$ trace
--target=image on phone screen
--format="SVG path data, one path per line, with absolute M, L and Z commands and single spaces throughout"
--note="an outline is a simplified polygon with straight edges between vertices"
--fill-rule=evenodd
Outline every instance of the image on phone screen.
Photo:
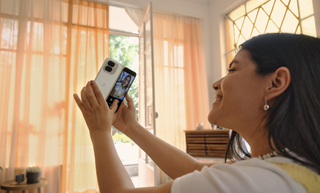
M 109 97 L 107 98 L 107 102 L 110 107 L 115 99 L 118 99 L 118 109 L 120 105 L 132 84 L 133 80 L 135 79 L 136 73 L 127 68 L 124 68 L 119 77 L 114 87 L 110 93 Z

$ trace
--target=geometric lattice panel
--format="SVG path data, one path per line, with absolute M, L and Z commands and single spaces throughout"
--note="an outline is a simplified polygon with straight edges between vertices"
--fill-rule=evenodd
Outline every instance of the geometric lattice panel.
M 284 33 L 305 34 L 317 37 L 316 33 L 313 10 L 312 0 L 251 0 L 253 1 L 248 1 L 232 11 L 225 16 L 226 34 L 227 60 L 228 64 L 233 58 L 238 47 L 245 41 L 260 34 L 269 33 Z

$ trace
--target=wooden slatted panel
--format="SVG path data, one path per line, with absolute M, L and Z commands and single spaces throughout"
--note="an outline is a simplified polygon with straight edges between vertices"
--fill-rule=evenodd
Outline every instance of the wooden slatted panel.
M 205 157 L 220 158 L 224 158 L 229 141 L 229 130 L 205 130 L 197 131 L 199 130 L 193 131 L 185 131 L 186 134 L 187 150 L 186 150 L 189 155 L 196 157 Z

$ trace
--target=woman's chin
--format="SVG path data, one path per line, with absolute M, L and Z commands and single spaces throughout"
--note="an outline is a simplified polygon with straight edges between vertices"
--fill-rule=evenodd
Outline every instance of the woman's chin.
M 210 124 L 218 125 L 218 123 L 217 123 L 219 119 L 218 115 L 217 115 L 212 109 L 209 113 L 207 118 Z

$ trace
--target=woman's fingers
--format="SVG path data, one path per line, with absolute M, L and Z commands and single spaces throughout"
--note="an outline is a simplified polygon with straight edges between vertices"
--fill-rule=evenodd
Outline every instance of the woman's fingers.
M 96 81 L 91 80 L 93 81 L 90 81 L 90 83 L 92 87 L 94 93 L 96 97 L 97 101 L 100 105 L 106 105 L 107 107 L 107 104 L 103 96 L 103 95 L 100 90 L 98 86 L 95 82 Z
M 89 81 L 85 87 L 81 90 L 81 100 L 78 95 L 74 94 L 74 98 L 77 104 L 81 110 L 89 110 L 93 107 L 99 107 L 99 106 L 108 108 L 108 106 L 99 88 L 95 82 L 93 81 Z M 114 103 L 115 105 L 113 106 L 117 107 L 117 105 L 118 104 Z M 114 113 L 116 110 L 115 108 Z
M 112 113 L 115 113 L 116 109 L 117 111 L 118 106 L 117 102 L 118 104 L 118 99 L 115 99 L 112 104 L 111 108 L 110 109 Z
M 85 107 L 87 110 L 91 108 L 91 105 L 87 97 L 86 91 L 86 87 L 82 87 L 84 88 L 81 90 L 81 97 L 82 103 Z
M 81 100 L 77 94 L 74 94 L 73 96 L 76 103 L 82 112 L 86 110 L 86 109 Z
M 86 86 L 86 93 L 85 91 L 88 101 L 90 102 L 91 106 L 92 107 L 97 106 L 99 105 L 96 95 L 93 90 L 92 85 L 92 81 L 89 81 Z

